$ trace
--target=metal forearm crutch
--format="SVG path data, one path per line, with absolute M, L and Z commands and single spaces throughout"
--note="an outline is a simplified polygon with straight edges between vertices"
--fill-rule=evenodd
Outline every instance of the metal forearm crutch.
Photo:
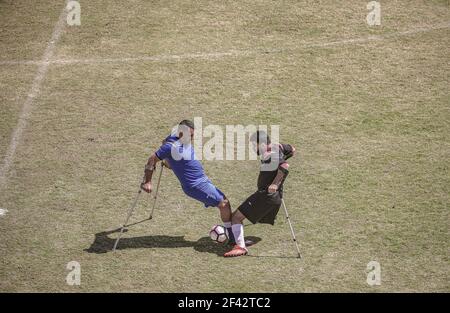
M 151 220 L 153 215 L 154 210 L 157 202 L 157 198 L 160 184 L 162 174 L 164 166 L 163 162 L 162 164 L 161 162 L 161 167 L 157 184 L 156 190 L 155 192 L 153 205 L 149 219 Z
M 115 251 L 119 241 L 123 233 L 124 229 L 128 223 L 129 220 L 136 206 L 138 200 L 142 192 L 142 188 L 140 184 L 139 189 L 139 190 L 133 203 L 129 210 L 125 221 L 121 228 L 120 232 L 116 240 L 113 248 L 113 252 Z
M 298 254 L 298 258 L 301 258 L 301 255 L 298 243 L 296 239 L 295 233 L 289 217 L 287 209 L 283 198 L 282 200 L 282 204 L 284 208 L 285 213 L 287 221 L 288 221 L 292 236 L 292 238 L 296 246 L 296 247 Z
M 133 213 L 134 210 L 141 193 L 142 193 L 142 182 L 141 184 L 138 193 L 128 213 L 125 221 L 121 228 L 120 232 L 117 239 L 116 240 L 113 249 L 113 251 L 115 251 L 117 247 L 119 241 L 123 233 L 124 229 L 128 224 L 128 222 Z M 154 199 L 155 199 L 154 202 L 152 210 L 151 215 L 148 219 L 152 219 L 153 212 L 156 204 L 156 201 L 160 183 L 161 178 L 162 174 L 163 165 L 161 165 L 161 168 L 158 180 L 156 192 Z M 144 176 L 143 181 L 144 182 L 145 181 L 145 177 Z

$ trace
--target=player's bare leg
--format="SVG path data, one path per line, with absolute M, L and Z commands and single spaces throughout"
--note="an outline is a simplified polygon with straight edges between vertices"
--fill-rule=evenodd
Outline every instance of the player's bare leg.
M 225 197 L 219 204 L 218 206 L 220 213 L 221 218 L 227 231 L 228 238 L 230 239 L 230 242 L 235 242 L 235 241 L 232 230 L 232 223 L 231 221 L 232 217 L 231 206 L 229 200 Z
M 232 213 L 231 212 L 231 206 L 229 200 L 226 198 L 224 198 L 219 204 L 218 206 L 221 218 L 224 223 L 231 222 Z
M 245 218 L 246 218 L 239 210 L 235 210 L 237 211 L 233 212 L 231 219 L 233 225 L 234 224 L 242 224 Z

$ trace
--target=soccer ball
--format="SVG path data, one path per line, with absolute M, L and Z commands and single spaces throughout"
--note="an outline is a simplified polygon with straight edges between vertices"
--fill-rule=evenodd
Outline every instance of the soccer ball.
M 214 225 L 211 229 L 209 233 L 210 236 L 212 240 L 218 243 L 223 243 L 227 241 L 228 240 L 228 236 L 226 231 L 224 227 L 220 225 Z

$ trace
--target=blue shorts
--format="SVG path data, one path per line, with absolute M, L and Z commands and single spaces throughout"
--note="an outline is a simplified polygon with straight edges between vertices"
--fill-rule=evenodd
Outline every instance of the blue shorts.
M 186 195 L 199 201 L 203 203 L 207 207 L 216 207 L 225 197 L 224 193 L 216 187 L 209 181 L 207 181 L 198 185 L 194 187 L 182 188 Z

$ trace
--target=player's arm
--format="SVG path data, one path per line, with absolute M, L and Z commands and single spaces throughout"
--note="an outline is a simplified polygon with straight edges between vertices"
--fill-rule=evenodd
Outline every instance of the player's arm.
M 144 174 L 144 181 L 142 185 L 142 189 L 147 192 L 150 193 L 152 190 L 151 180 L 152 180 L 153 173 L 156 167 L 157 162 L 161 161 L 160 160 L 156 154 L 157 153 L 153 153 L 149 158 L 145 167 Z
M 295 147 L 289 144 L 280 144 L 280 147 L 282 152 L 284 156 L 285 161 L 286 160 L 295 155 L 296 150 Z
M 142 189 L 147 192 L 150 193 L 152 190 L 152 186 L 151 181 L 153 174 L 154 171 L 158 162 L 167 158 L 171 155 L 171 150 L 172 144 L 168 142 L 164 141 L 160 147 L 155 153 L 150 156 L 145 167 L 144 176 L 144 181 L 142 184 Z
M 155 170 L 157 162 L 161 161 L 160 160 L 155 153 L 154 155 L 151 155 L 145 167 L 145 183 L 150 182 L 152 178 L 153 172 Z
M 269 187 L 268 188 L 268 193 L 275 193 L 278 189 L 286 177 L 287 177 L 288 173 L 289 164 L 287 162 L 283 162 L 278 168 L 277 174 L 276 176 Z

